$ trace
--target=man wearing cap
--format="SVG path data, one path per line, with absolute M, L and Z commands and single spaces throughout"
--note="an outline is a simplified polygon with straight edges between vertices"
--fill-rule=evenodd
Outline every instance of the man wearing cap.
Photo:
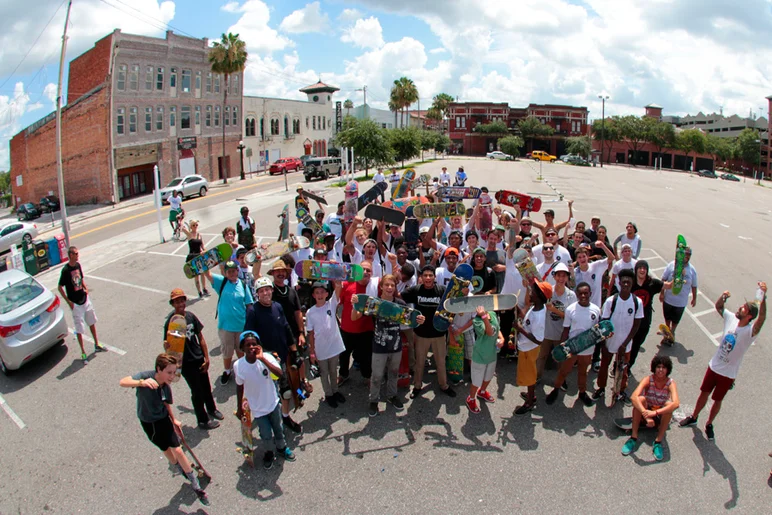
M 236 252 L 236 261 L 239 266 L 238 279 L 247 287 L 254 297 L 255 292 L 254 287 L 254 279 L 253 270 L 257 266 L 259 266 L 259 261 L 257 261 L 250 267 L 246 262 L 246 255 L 249 251 L 243 247 L 239 247 Z
M 240 212 L 241 216 L 237 222 L 236 229 L 238 236 L 238 244 L 250 250 L 255 244 L 255 240 L 254 236 L 255 232 L 255 222 L 249 215 L 249 208 L 246 206 L 242 206 Z
M 553 228 L 548 228 L 545 232 L 545 243 L 543 244 L 534 246 L 532 250 L 534 262 L 538 265 L 545 260 L 543 249 L 545 245 L 551 244 L 553 248 L 552 256 L 555 262 L 562 262 L 567 264 L 571 263 L 571 256 L 569 251 L 560 244 L 557 231 Z
M 538 245 L 539 234 L 531 232 L 533 223 L 529 216 L 523 216 L 518 223 L 520 228 L 516 238 L 516 248 L 518 248 L 522 245 L 529 245 L 532 247 Z
M 382 242 L 388 252 L 396 253 L 396 249 L 403 245 L 405 241 L 404 235 L 401 226 L 393 224 L 391 224 L 388 229 L 383 231 Z M 379 238 L 381 235 L 381 231 L 379 231 Z
M 591 243 L 598 240 L 598 236 L 597 232 L 599 227 L 601 223 L 601 219 L 598 215 L 594 215 L 591 219 L 591 227 L 585 230 L 585 236 L 589 239 Z
M 203 334 L 203 325 L 195 314 L 186 310 L 187 297 L 182 289 L 176 288 L 171 291 L 169 303 L 174 307 L 173 312 L 168 315 L 164 324 L 164 348 L 168 351 L 169 347 L 166 338 L 170 321 L 173 315 L 184 316 L 187 328 L 181 365 L 181 374 L 186 381 L 191 391 L 191 400 L 197 420 L 199 429 L 213 429 L 219 427 L 219 420 L 223 420 L 224 416 L 217 408 L 212 395 L 211 384 L 208 373 L 210 362 L 208 347 Z
M 537 379 L 542 376 L 547 361 L 554 346 L 560 343 L 563 330 L 563 322 L 566 307 L 576 302 L 577 298 L 576 293 L 567 287 L 570 274 L 569 269 L 565 263 L 559 263 L 553 270 L 551 275 L 553 276 L 555 283 L 552 296 L 550 300 L 546 305 L 545 329 L 544 340 L 540 347 L 540 351 L 537 361 Z
M 551 228 L 559 232 L 563 227 L 567 226 L 570 219 L 573 218 L 573 212 L 572 210 L 573 200 L 568 200 L 569 215 L 567 220 L 556 225 L 554 223 L 555 212 L 551 209 L 544 210 L 545 223 L 541 224 L 533 221 L 533 226 L 541 230 L 542 234 L 546 237 L 546 231 Z
M 766 318 L 766 302 L 767 286 L 765 282 L 759 282 L 758 286 L 762 299 L 743 303 L 735 314 L 725 308 L 725 302 L 730 296 L 730 291 L 724 291 L 715 304 L 716 311 L 723 317 L 724 327 L 719 346 L 709 364 L 700 389 L 700 394 L 692 414 L 680 422 L 680 427 L 695 426 L 700 412 L 705 406 L 711 393 L 713 402 L 705 428 L 708 440 L 713 441 L 715 437 L 713 423 L 720 410 L 724 396 L 733 385 L 745 353 L 756 340 Z M 755 319 L 755 323 L 750 323 Z
M 436 278 L 436 282 L 443 287 L 447 287 L 447 284 L 454 275 L 459 259 L 459 253 L 457 249 L 453 247 L 450 247 L 445 250 L 443 259 L 444 263 L 444 266 L 436 268 L 435 272 Z
M 682 274 L 683 283 L 682 288 L 677 295 L 672 292 L 672 289 L 664 289 L 660 294 L 659 298 L 663 305 L 663 314 L 665 322 L 674 337 L 671 340 L 663 336 L 662 343 L 671 346 L 675 341 L 675 337 L 676 329 L 682 317 L 684 311 L 689 301 L 689 293 L 692 293 L 691 307 L 696 306 L 698 287 L 698 276 L 695 268 L 691 265 L 690 260 L 692 253 L 692 249 L 687 247 L 685 251 L 683 271 Z M 662 280 L 666 282 L 674 280 L 675 274 L 675 261 L 671 261 L 667 266 L 662 276 Z
M 440 184 L 444 185 L 447 183 L 449 186 L 451 178 L 450 175 L 447 171 L 447 167 L 442 167 L 442 171 L 439 177 L 439 180 Z
M 621 271 L 626 269 L 630 270 L 634 270 L 637 260 L 633 256 L 633 252 L 631 246 L 628 244 L 622 244 L 621 257 L 619 260 L 615 261 L 612 267 L 609 282 L 611 290 L 609 294 L 619 291 L 620 288 L 619 275 Z
M 345 200 L 343 200 L 338 203 L 336 212 L 327 215 L 326 222 L 329 227 L 330 231 L 334 234 L 336 239 L 340 239 L 343 234 L 343 222 L 344 214 Z
M 431 227 L 421 227 L 419 230 L 420 245 L 418 249 L 419 253 L 419 263 L 421 267 L 431 264 L 431 265 L 436 267 L 440 257 L 442 256 L 447 248 L 447 246 L 437 241 L 433 236 L 434 225 Z
M 526 289 L 525 305 L 532 304 L 528 311 L 518 324 L 517 346 L 518 350 L 517 385 L 521 387 L 527 387 L 525 403 L 517 408 L 514 413 L 518 415 L 523 415 L 534 409 L 536 405 L 535 386 L 537 379 L 537 361 L 544 335 L 546 320 L 546 313 L 545 304 L 551 299 L 553 292 L 552 285 L 544 281 L 534 281 L 530 288 Z

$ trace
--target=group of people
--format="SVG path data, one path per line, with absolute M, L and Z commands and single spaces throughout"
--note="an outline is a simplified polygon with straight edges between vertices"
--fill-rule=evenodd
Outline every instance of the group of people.
M 655 295 L 662 302 L 664 319 L 673 336 L 687 305 L 696 301 L 698 278 L 687 250 L 678 293 L 674 293 L 675 262 L 669 263 L 661 279 L 651 275 L 647 261 L 638 259 L 642 246 L 636 223 L 630 222 L 612 244 L 600 217 L 593 216 L 588 224 L 574 219 L 570 200 L 568 220 L 556 223 L 553 209 L 545 210 L 539 223 L 517 206 L 494 205 L 486 191 L 463 216 L 419 220 L 419 241 L 414 251 L 406 245 L 404 227 L 359 217 L 346 224 L 343 201 L 328 215 L 320 204 L 314 216 L 323 232 L 299 225 L 297 232 L 312 241 L 312 246 L 280 257 L 264 271 L 261 259 L 247 265 L 246 256 L 255 241 L 236 236 L 254 230 L 254 223 L 243 210 L 238 228 L 226 227 L 221 234 L 234 251 L 216 272 L 195 280 L 198 295 L 207 294 L 205 280 L 217 294 L 217 329 L 224 370 L 219 379 L 224 386 L 234 377 L 237 387 L 237 415 L 242 416 L 242 399 L 246 399 L 266 449 L 262 464 L 270 469 L 277 455 L 288 461 L 296 460 L 283 435 L 284 428 L 301 433 L 301 424 L 290 417 L 293 386 L 288 376 L 297 372 L 305 392 L 313 393 L 308 364 L 320 377 L 325 403 L 334 409 L 347 400 L 342 390 L 356 368 L 368 387 L 367 415 L 379 416 L 382 388 L 388 405 L 397 412 L 406 409 L 398 388 L 400 366 L 406 353 L 411 377 L 410 399 L 426 394 L 425 369 L 434 364 L 439 393 L 448 398 L 456 397 L 459 383 L 450 382 L 445 364 L 449 345 L 462 345 L 470 385 L 464 402 L 472 414 L 481 413 L 480 402 L 495 403 L 489 388 L 499 363 L 517 362 L 516 371 L 505 367 L 498 374 L 515 374 L 523 401 L 513 413 L 524 416 L 536 408 L 553 348 L 607 319 L 615 328 L 609 339 L 561 362 L 543 400 L 548 406 L 557 402 L 575 368 L 577 373 L 578 398 L 586 407 L 604 401 L 609 374 L 624 373 L 616 401 L 633 406 L 632 435 L 621 451 L 626 455 L 636 451 L 639 426 L 659 427 L 652 451 L 657 460 L 663 460 L 662 442 L 679 399 L 671 359 L 661 352 L 652 358 L 648 374 L 627 394 L 627 378 L 652 325 Z M 171 315 L 184 315 L 188 327 L 182 361 L 166 354 L 157 357 L 155 369 L 122 379 L 121 386 L 137 388 L 137 414 L 150 440 L 188 477 L 202 500 L 205 496 L 179 448 L 169 386 L 175 368 L 182 367 L 200 429 L 215 429 L 223 418 L 212 397 L 209 354 L 200 319 L 186 309 L 186 293 L 177 288 L 170 293 Z M 713 424 L 722 401 L 736 378 L 743 356 L 758 335 L 766 316 L 766 284 L 758 283 L 762 296 L 732 312 L 724 307 L 730 293 L 726 291 L 714 304 L 725 323 L 720 345 L 708 367 L 694 412 L 680 424 L 695 425 L 710 395 L 714 401 L 704 428 L 709 439 L 715 438 Z M 433 323 L 447 285 L 462 263 L 468 263 L 482 282 L 481 290 L 464 295 L 516 294 L 517 307 L 497 312 L 480 308 L 454 316 L 448 330 L 439 330 Z M 353 282 L 309 281 L 297 276 L 293 266 L 302 259 L 359 264 L 364 277 Z M 418 310 L 417 326 L 412 327 L 363 313 L 356 307 L 364 294 Z M 513 258 L 516 250 L 525 249 L 540 275 L 530 282 L 523 279 Z M 189 259 L 204 250 L 192 222 Z M 430 183 L 425 195 L 431 203 L 443 201 Z M 295 205 L 308 204 L 299 186 Z M 675 344 L 675 336 L 662 338 L 662 348 Z M 486 228 L 486 209 L 495 221 Z M 598 372 L 594 386 L 589 379 L 590 371 Z M 611 367 L 615 358 L 626 366 Z

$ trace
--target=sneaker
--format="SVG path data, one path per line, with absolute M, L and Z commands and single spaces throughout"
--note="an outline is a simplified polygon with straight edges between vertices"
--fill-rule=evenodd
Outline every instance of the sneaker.
M 586 392 L 581 392 L 578 397 L 584 404 L 587 407 L 591 407 L 594 403 L 592 399 L 590 397 Z
M 220 423 L 216 420 L 209 420 L 208 422 L 204 423 L 199 423 L 198 425 L 199 429 L 205 430 L 209 430 L 214 429 L 220 426 Z
M 708 440 L 710 441 L 714 441 L 715 440 L 715 436 L 714 429 L 712 424 L 706 424 L 705 428 L 705 432 Z
M 414 387 L 411 392 L 410 394 L 410 398 L 413 399 L 422 395 L 422 390 Z
M 369 405 L 368 415 L 371 417 L 375 417 L 379 414 L 378 403 L 376 402 L 370 402 Z
M 81 361 L 82 359 L 83 364 L 88 364 L 88 357 L 86 353 L 85 352 L 81 354 Z
M 301 425 L 293 420 L 288 416 L 286 417 L 282 417 L 284 426 L 288 427 L 291 430 L 296 433 L 301 433 L 302 429 Z
M 282 458 L 286 461 L 293 462 L 297 459 L 294 453 L 289 447 L 285 447 L 285 448 L 277 451 Z
M 353 369 L 358 370 L 360 369 L 360 365 L 358 361 L 354 360 L 352 366 Z
M 658 461 L 662 461 L 664 457 L 662 443 L 660 442 L 656 442 L 656 440 L 653 446 L 653 454 L 656 460 Z
M 697 418 L 692 416 L 687 416 L 687 417 L 680 422 L 679 421 L 679 426 L 682 427 L 689 427 L 696 426 L 697 422 Z
M 480 408 L 476 400 L 469 396 L 468 396 L 466 400 L 466 404 L 469 410 L 473 413 L 480 413 Z
M 593 361 L 592 367 L 593 371 L 597 373 L 600 369 L 601 363 L 600 361 L 595 361 L 594 363 Z
M 556 388 L 551 391 L 546 397 L 545 401 L 547 405 L 552 405 L 557 400 L 559 393 L 559 389 Z
M 339 392 L 335 392 L 332 397 L 339 403 L 345 403 L 346 401 L 345 397 Z
M 203 294 L 200 290 L 198 293 L 198 298 L 201 299 L 202 299 L 204 295 Z
M 330 396 L 326 396 L 325 401 L 330 407 L 334 409 L 338 407 L 338 403 L 334 395 Z
M 605 395 L 605 389 L 599 388 L 597 388 L 594 392 L 592 396 L 592 399 L 596 401 L 604 397 Z
M 404 405 L 398 397 L 394 396 L 387 399 L 390 404 L 394 407 L 396 411 L 401 411 L 404 409 Z
M 562 392 L 567 392 L 568 386 L 567 381 L 564 381 L 560 387 L 560 390 L 564 391 Z
M 536 405 L 535 403 L 531 404 L 525 403 L 519 407 L 515 410 L 514 414 L 519 415 L 523 415 L 535 409 Z
M 495 398 L 486 390 L 481 390 L 480 392 L 479 390 L 477 396 L 483 400 L 488 403 L 493 403 L 495 402 Z
M 520 392 L 520 396 L 523 400 L 527 401 L 528 399 L 528 395 L 526 391 L 522 391 Z
M 265 470 L 268 470 L 272 468 L 274 460 L 275 459 L 273 451 L 266 451 L 263 457 L 263 465 Z
M 627 406 L 631 406 L 632 402 L 630 398 L 627 393 L 624 391 L 617 395 L 616 400 L 618 402 L 622 402 Z
M 102 345 L 100 344 L 95 344 L 94 348 L 95 352 L 99 353 L 100 352 L 108 352 L 108 349 Z
M 227 371 L 224 371 L 220 379 L 220 383 L 221 385 L 225 385 L 229 382 L 231 374 Z
M 442 392 L 448 396 L 452 398 L 456 397 L 456 393 L 454 389 L 449 386 L 445 389 L 441 389 Z
M 210 292 L 205 288 L 203 291 L 204 296 L 210 296 Z
M 210 503 L 207 495 L 204 490 L 200 489 L 193 489 L 196 494 L 200 503 L 205 506 L 209 506 Z
M 637 439 L 629 438 L 625 443 L 623 447 L 621 452 L 623 456 L 627 456 L 632 453 L 636 449 L 637 445 Z
M 224 420 L 224 416 L 220 411 L 216 409 L 214 412 L 209 413 L 209 416 L 217 420 Z

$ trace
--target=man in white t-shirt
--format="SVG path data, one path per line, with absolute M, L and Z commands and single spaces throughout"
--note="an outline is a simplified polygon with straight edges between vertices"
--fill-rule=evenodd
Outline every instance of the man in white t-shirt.
M 692 251 L 688 246 L 685 251 L 684 264 L 682 275 L 683 282 L 682 287 L 678 294 L 674 294 L 672 289 L 663 289 L 659 298 L 663 305 L 663 317 L 673 336 L 672 340 L 664 336 L 662 341 L 665 345 L 672 346 L 675 341 L 675 333 L 684 311 L 689 302 L 689 293 L 692 295 L 691 304 L 692 308 L 696 305 L 698 286 L 698 276 L 696 270 L 690 263 Z M 673 280 L 675 275 L 675 261 L 671 261 L 667 266 L 662 276 L 663 282 Z
M 575 285 L 584 282 L 589 284 L 591 291 L 590 303 L 600 306 L 602 301 L 602 284 L 604 272 L 609 269 L 614 257 L 609 248 L 601 241 L 596 241 L 593 245 L 603 249 L 607 257 L 591 262 L 589 260 L 591 249 L 585 246 L 580 246 L 576 251 L 576 259 L 577 265 L 574 270 Z
M 337 374 L 340 354 L 345 351 L 345 347 L 337 320 L 335 316 L 339 302 L 340 291 L 342 286 L 340 282 L 333 282 L 334 291 L 327 301 L 327 282 L 317 282 L 312 285 L 313 306 L 309 308 L 306 314 L 306 327 L 309 346 L 311 352 L 310 359 L 312 363 L 316 362 L 319 367 L 321 381 L 325 397 L 325 402 L 333 409 L 337 408 L 339 403 L 345 403 L 345 397 L 338 391 Z
M 733 385 L 744 356 L 747 351 L 757 338 L 766 318 L 766 301 L 767 285 L 762 281 L 758 285 L 764 296 L 760 301 L 745 302 L 734 314 L 725 309 L 725 302 L 730 296 L 730 291 L 724 291 L 715 304 L 716 311 L 723 317 L 724 327 L 718 349 L 710 361 L 699 391 L 701 391 L 692 414 L 680 422 L 680 427 L 695 426 L 701 410 L 706 406 L 711 391 L 713 402 L 705 428 L 708 440 L 713 441 L 715 436 L 713 422 L 720 410 L 724 396 Z M 755 323 L 750 323 L 755 319 Z
M 618 279 L 620 271 L 627 269 L 634 270 L 637 260 L 632 257 L 632 247 L 628 244 L 623 244 L 621 252 L 622 258 L 616 261 L 615 261 L 612 267 L 609 281 L 609 285 L 613 284 L 616 291 L 620 291 L 619 279 Z
M 337 211 L 328 215 L 325 222 L 328 226 L 330 230 L 335 236 L 336 239 L 341 239 L 343 232 L 343 225 L 345 201 L 340 201 L 337 206 Z
M 555 244 L 549 243 L 545 243 L 542 247 L 543 259 L 536 267 L 540 277 L 544 280 L 548 282 L 553 286 L 555 285 L 555 281 L 552 272 L 560 262 L 555 259 L 554 256 Z
M 553 292 L 552 285 L 544 281 L 535 281 L 527 291 L 525 304 L 533 303 L 531 307 L 518 325 L 517 347 L 518 349 L 517 386 L 527 387 L 525 403 L 517 408 L 514 413 L 518 415 L 523 415 L 534 409 L 536 405 L 535 386 L 537 379 L 537 361 L 539 353 L 539 348 L 544 338 L 546 318 L 546 311 L 545 304 L 551 299 Z
M 376 173 L 373 177 L 373 183 L 374 185 L 378 184 L 382 182 L 386 182 L 386 177 L 385 177 L 381 168 L 378 168 Z M 385 202 L 385 195 L 384 190 L 380 192 L 381 202 Z
M 450 175 L 447 171 L 447 167 L 442 167 L 442 171 L 439 177 L 439 181 L 441 185 L 449 185 L 451 179 Z
M 597 400 L 604 396 L 608 377 L 609 367 L 614 356 L 629 364 L 632 339 L 639 327 L 644 315 L 643 302 L 630 292 L 635 279 L 633 270 L 626 269 L 621 271 L 619 277 L 620 289 L 618 293 L 607 298 L 602 309 L 602 319 L 608 319 L 613 323 L 614 331 L 611 337 L 606 340 L 601 350 L 601 364 L 597 379 L 597 388 L 593 395 L 593 400 Z M 616 400 L 621 400 L 628 404 L 630 403 L 625 390 L 627 383 L 628 374 L 625 366 L 621 386 L 621 390 Z
M 548 358 L 554 346 L 558 344 L 563 331 L 563 322 L 566 307 L 576 302 L 577 298 L 574 292 L 566 286 L 570 275 L 569 270 L 565 263 L 558 263 L 551 274 L 554 279 L 554 283 L 552 298 L 546 305 L 547 313 L 544 340 L 540 347 L 540 352 L 537 361 L 537 379 L 541 378 Z
M 242 413 L 242 404 L 245 396 L 253 418 L 257 423 L 260 437 L 266 449 L 263 459 L 264 469 L 270 469 L 275 458 L 273 451 L 268 450 L 271 439 L 275 444 L 277 453 L 287 461 L 295 461 L 295 455 L 287 446 L 284 436 L 282 418 L 278 392 L 272 376 L 279 377 L 283 375 L 281 367 L 277 361 L 272 355 L 263 353 L 258 334 L 253 331 L 244 331 L 240 336 L 239 347 L 245 355 L 234 363 L 234 370 L 237 387 L 237 418 L 241 419 Z
M 534 263 L 537 265 L 545 261 L 543 250 L 544 245 L 552 244 L 554 249 L 553 255 L 554 261 L 561 262 L 568 264 L 572 261 L 570 253 L 566 248 L 560 245 L 557 233 L 554 229 L 547 229 L 545 236 L 545 243 L 538 245 L 532 248 Z

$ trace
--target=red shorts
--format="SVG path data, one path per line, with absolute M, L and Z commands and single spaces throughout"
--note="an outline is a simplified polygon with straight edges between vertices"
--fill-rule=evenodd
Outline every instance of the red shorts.
M 734 379 L 729 378 L 716 373 L 709 367 L 708 367 L 700 388 L 701 392 L 709 393 L 712 391 L 713 393 L 711 398 L 715 401 L 721 401 L 733 385 Z

